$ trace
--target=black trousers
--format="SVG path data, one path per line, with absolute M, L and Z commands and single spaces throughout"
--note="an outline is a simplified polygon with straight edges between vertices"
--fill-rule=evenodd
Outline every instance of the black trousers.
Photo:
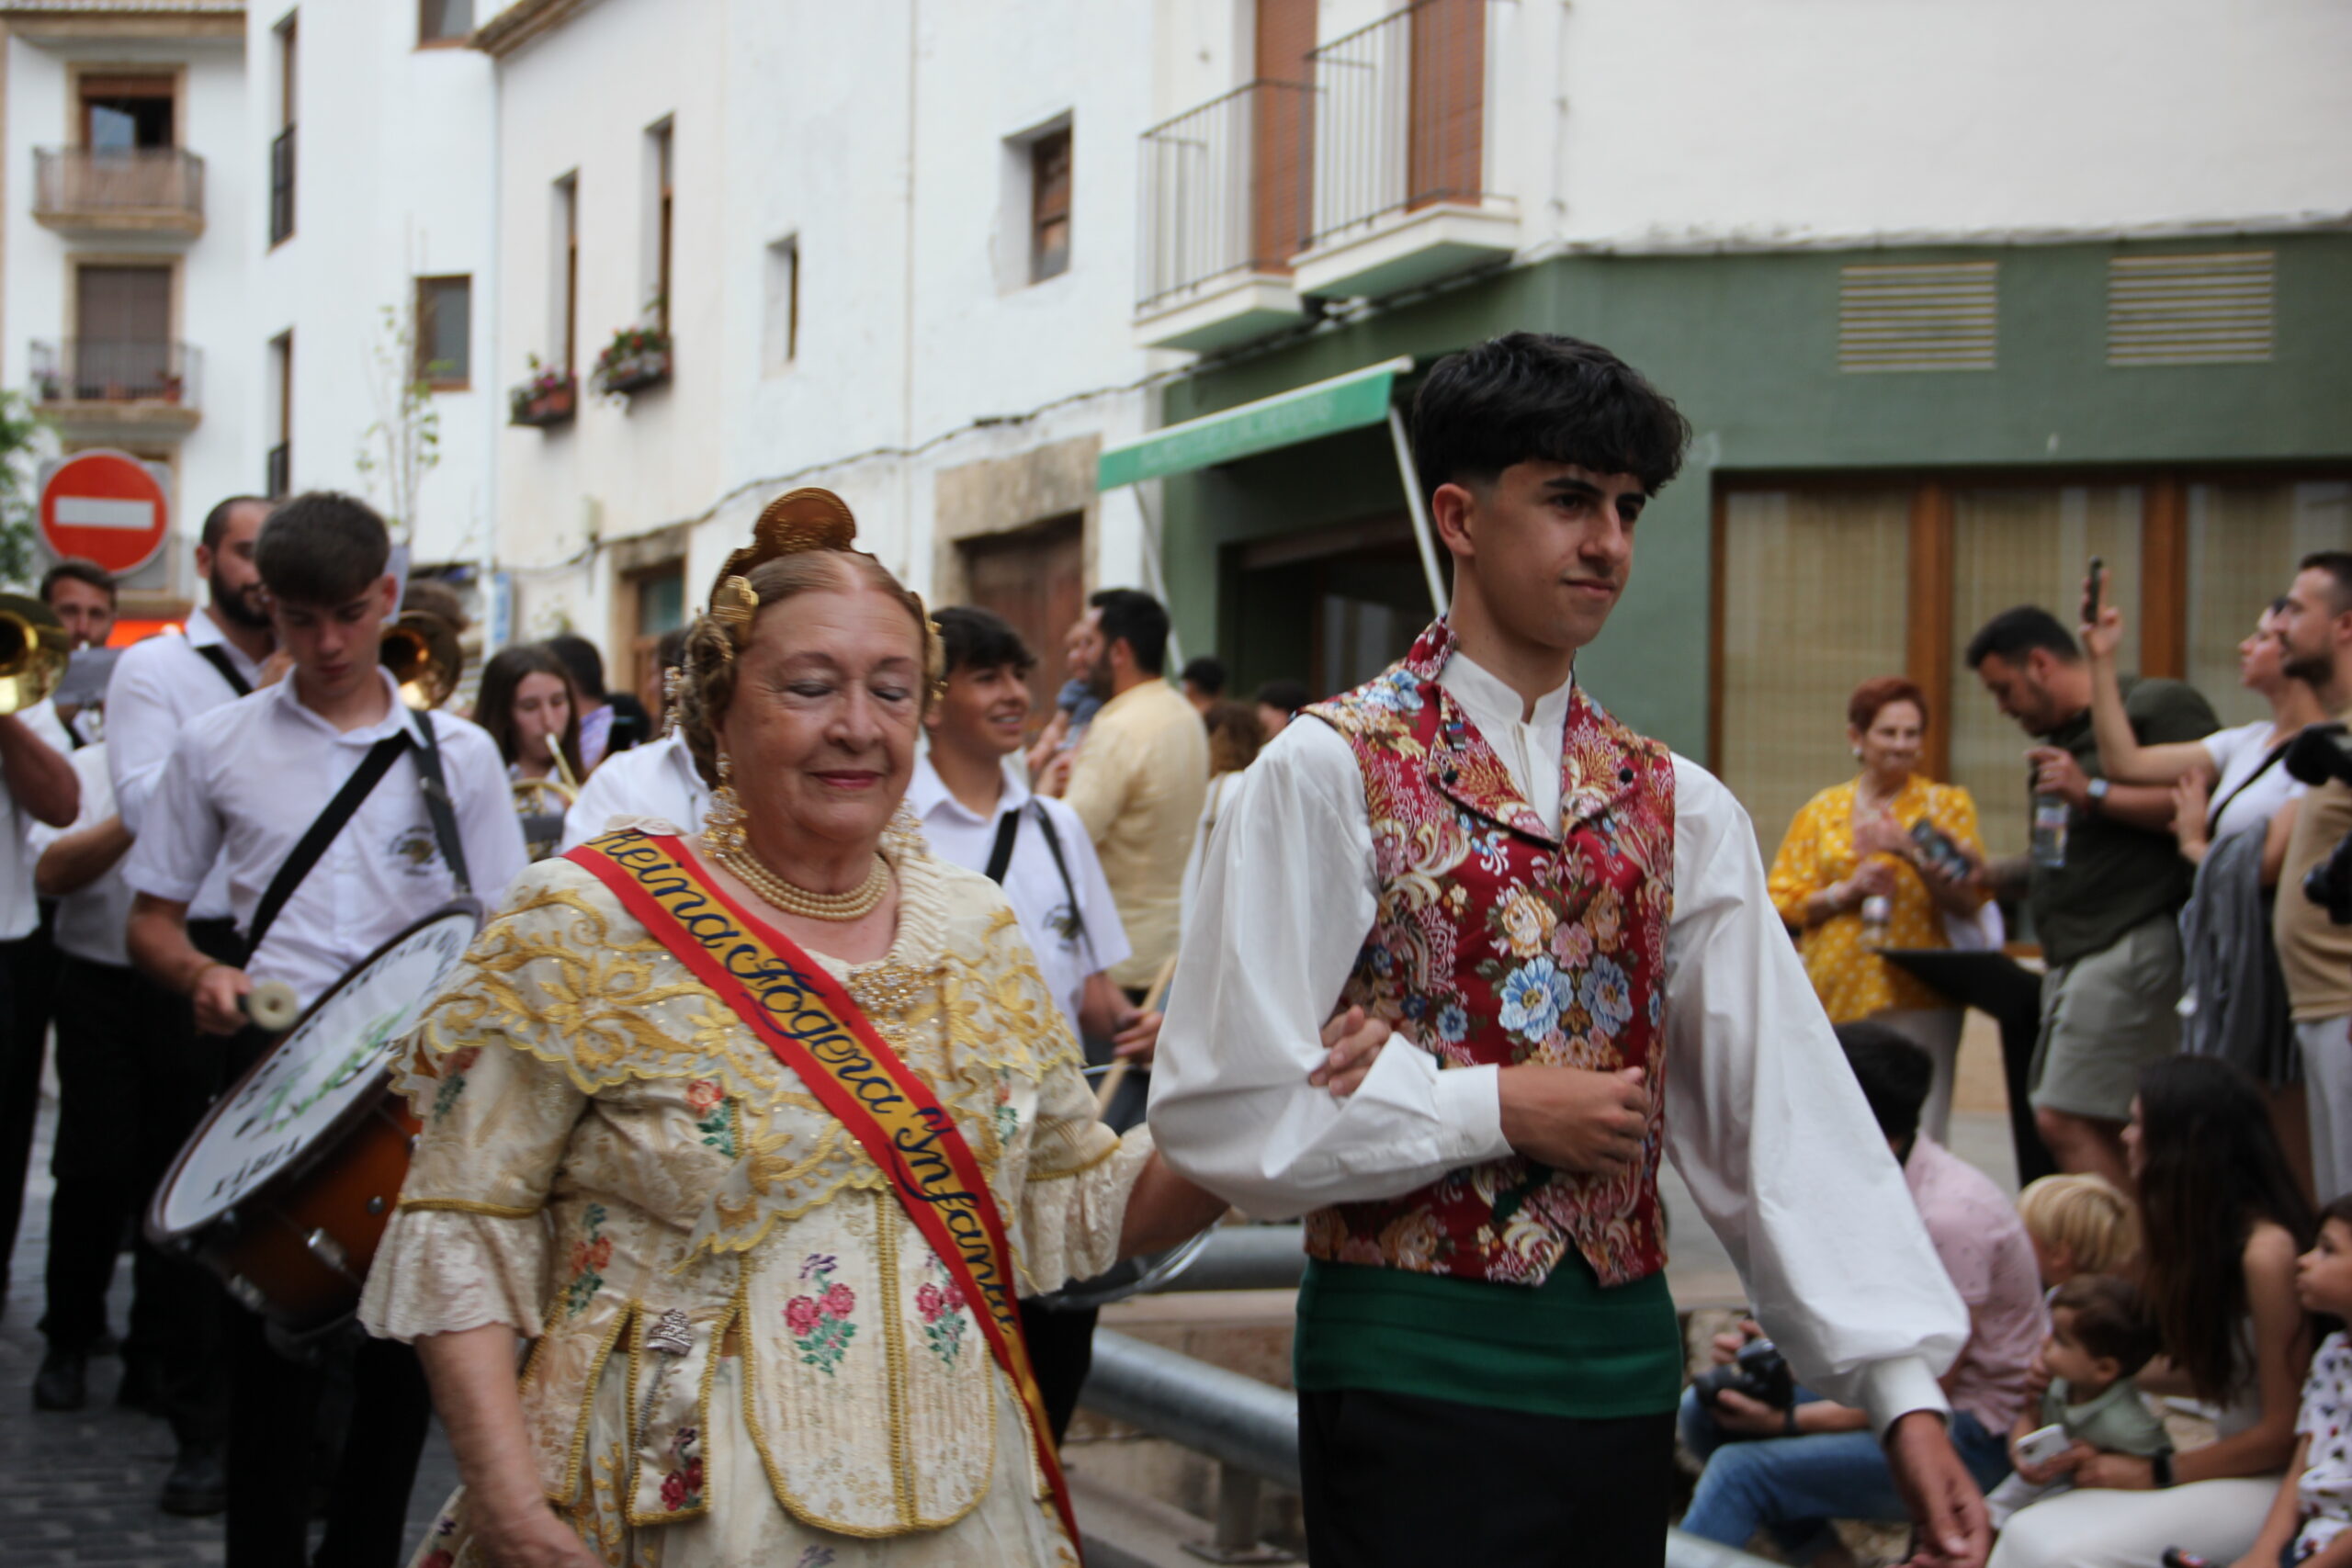
M 61 1102 L 51 1168 L 55 1179 L 46 1269 L 47 1309 L 40 1327 L 53 1348 L 85 1351 L 106 1326 L 106 1299 L 125 1225 L 134 1226 L 134 1296 L 123 1359 L 146 1371 L 181 1440 L 218 1439 L 222 1427 L 222 1400 L 208 1396 L 203 1371 L 215 1354 L 213 1290 L 201 1265 L 154 1247 L 143 1235 L 147 1201 L 209 1103 L 220 1073 L 220 1040 L 192 1035 L 189 1004 L 130 966 L 99 964 L 61 953 L 55 998 L 56 1048 Z
M 28 1169 L 54 984 L 55 953 L 51 938 L 54 904 L 41 901 L 40 924 L 28 937 L 0 943 L 0 986 L 7 994 L 5 1010 L 0 1010 L 0 1286 L 6 1283 L 20 1223 L 24 1189 Z
M 1082 1386 L 1091 1369 L 1092 1338 L 1100 1309 L 1059 1312 L 1049 1310 L 1029 1299 L 1018 1303 L 1023 1335 L 1057 1447 L 1062 1442 L 1073 1416 Z
M 1436 1562 L 1508 1565 L 1512 1568 L 1657 1568 L 1663 1563 L 1671 1502 L 1673 1413 L 1622 1419 L 1571 1419 L 1375 1391 L 1339 1390 L 1299 1393 L 1304 1521 L 1315 1568 L 1404 1568 Z

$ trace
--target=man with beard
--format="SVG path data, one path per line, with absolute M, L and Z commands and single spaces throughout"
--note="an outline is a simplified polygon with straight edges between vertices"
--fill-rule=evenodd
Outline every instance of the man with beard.
M 2314 1182 L 2323 1203 L 2352 1190 L 2352 927 L 2337 926 L 2300 890 L 2309 871 L 2328 857 L 2352 827 L 2352 787 L 2332 781 L 2309 790 L 2296 809 L 2273 908 L 2274 936 L 2306 1079 Z M 2285 651 L 2284 671 L 2312 685 L 2324 712 L 2341 721 L 2352 701 L 2352 552 L 2326 551 L 2305 556 L 2274 620 Z
M 284 673 L 254 555 L 255 541 L 273 503 L 257 497 L 239 496 L 219 502 L 206 517 L 196 551 L 196 570 L 208 582 L 210 604 L 188 614 L 185 637 L 153 637 L 123 651 L 107 688 L 107 765 L 122 830 L 135 839 L 183 726 L 278 680 Z M 187 1309 L 157 1316 L 158 1340 L 131 1346 L 119 1402 L 147 1403 L 172 1423 L 179 1450 L 159 1501 L 166 1512 L 194 1516 L 217 1515 L 226 1504 L 222 1457 L 227 1393 L 224 1359 L 217 1350 L 217 1321 L 226 1306 L 209 1275 L 185 1259 L 163 1258 L 150 1265 L 150 1273 L 173 1275 L 165 1291 Z M 199 1089 L 141 1136 L 176 1149 L 220 1087 L 225 1066 L 221 1036 L 198 1033 L 187 1002 L 175 998 L 170 1010 L 168 1043 Z M 224 866 L 216 866 L 190 904 L 188 936 L 207 955 L 232 964 L 240 955 Z

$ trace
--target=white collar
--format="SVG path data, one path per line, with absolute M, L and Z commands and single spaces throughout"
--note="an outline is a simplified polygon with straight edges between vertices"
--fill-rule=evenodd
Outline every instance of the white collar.
M 401 698 L 398 686 L 389 671 L 379 665 L 376 670 L 390 700 L 390 710 L 376 723 L 345 731 L 336 730 L 329 721 L 301 701 L 298 694 L 296 675 L 292 671 L 266 690 L 286 712 L 346 743 L 370 744 L 398 733 L 411 725 L 410 711 Z
M 994 813 L 988 818 L 974 811 L 950 791 L 939 775 L 927 747 L 917 758 L 907 794 L 907 803 L 917 818 L 927 820 L 943 809 L 970 824 L 981 824 L 1000 818 L 1007 812 L 1018 809 L 1029 800 L 1032 791 L 1008 762 L 1000 767 L 1001 785 Z
M 1504 682 L 1457 649 L 1450 655 L 1440 674 L 1440 682 L 1466 708 L 1482 731 L 1518 725 L 1526 707 L 1521 695 Z M 1573 671 L 1568 681 L 1536 700 L 1532 716 L 1524 722 L 1540 732 L 1562 729 L 1576 683 Z

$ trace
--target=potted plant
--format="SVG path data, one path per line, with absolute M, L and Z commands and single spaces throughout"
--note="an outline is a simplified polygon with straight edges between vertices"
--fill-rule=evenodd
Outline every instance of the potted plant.
M 567 368 L 543 365 L 534 354 L 526 358 L 527 378 L 510 390 L 510 423 L 546 428 L 571 421 L 576 410 L 577 383 Z
M 598 356 L 594 369 L 597 388 L 607 395 L 623 396 L 666 382 L 671 377 L 672 343 L 667 332 L 658 327 L 641 326 L 620 329 Z

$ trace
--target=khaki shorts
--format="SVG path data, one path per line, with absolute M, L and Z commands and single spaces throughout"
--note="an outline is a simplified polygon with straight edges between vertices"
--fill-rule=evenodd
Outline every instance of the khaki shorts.
M 2042 983 L 2041 1028 L 2030 1071 L 2030 1102 L 2036 1109 L 2118 1122 L 2128 1121 L 2141 1066 L 2177 1053 L 2179 1039 L 2177 1003 L 2182 990 L 2182 955 L 2177 920 L 2167 914 L 2144 921 L 2109 947 L 2049 971 Z

